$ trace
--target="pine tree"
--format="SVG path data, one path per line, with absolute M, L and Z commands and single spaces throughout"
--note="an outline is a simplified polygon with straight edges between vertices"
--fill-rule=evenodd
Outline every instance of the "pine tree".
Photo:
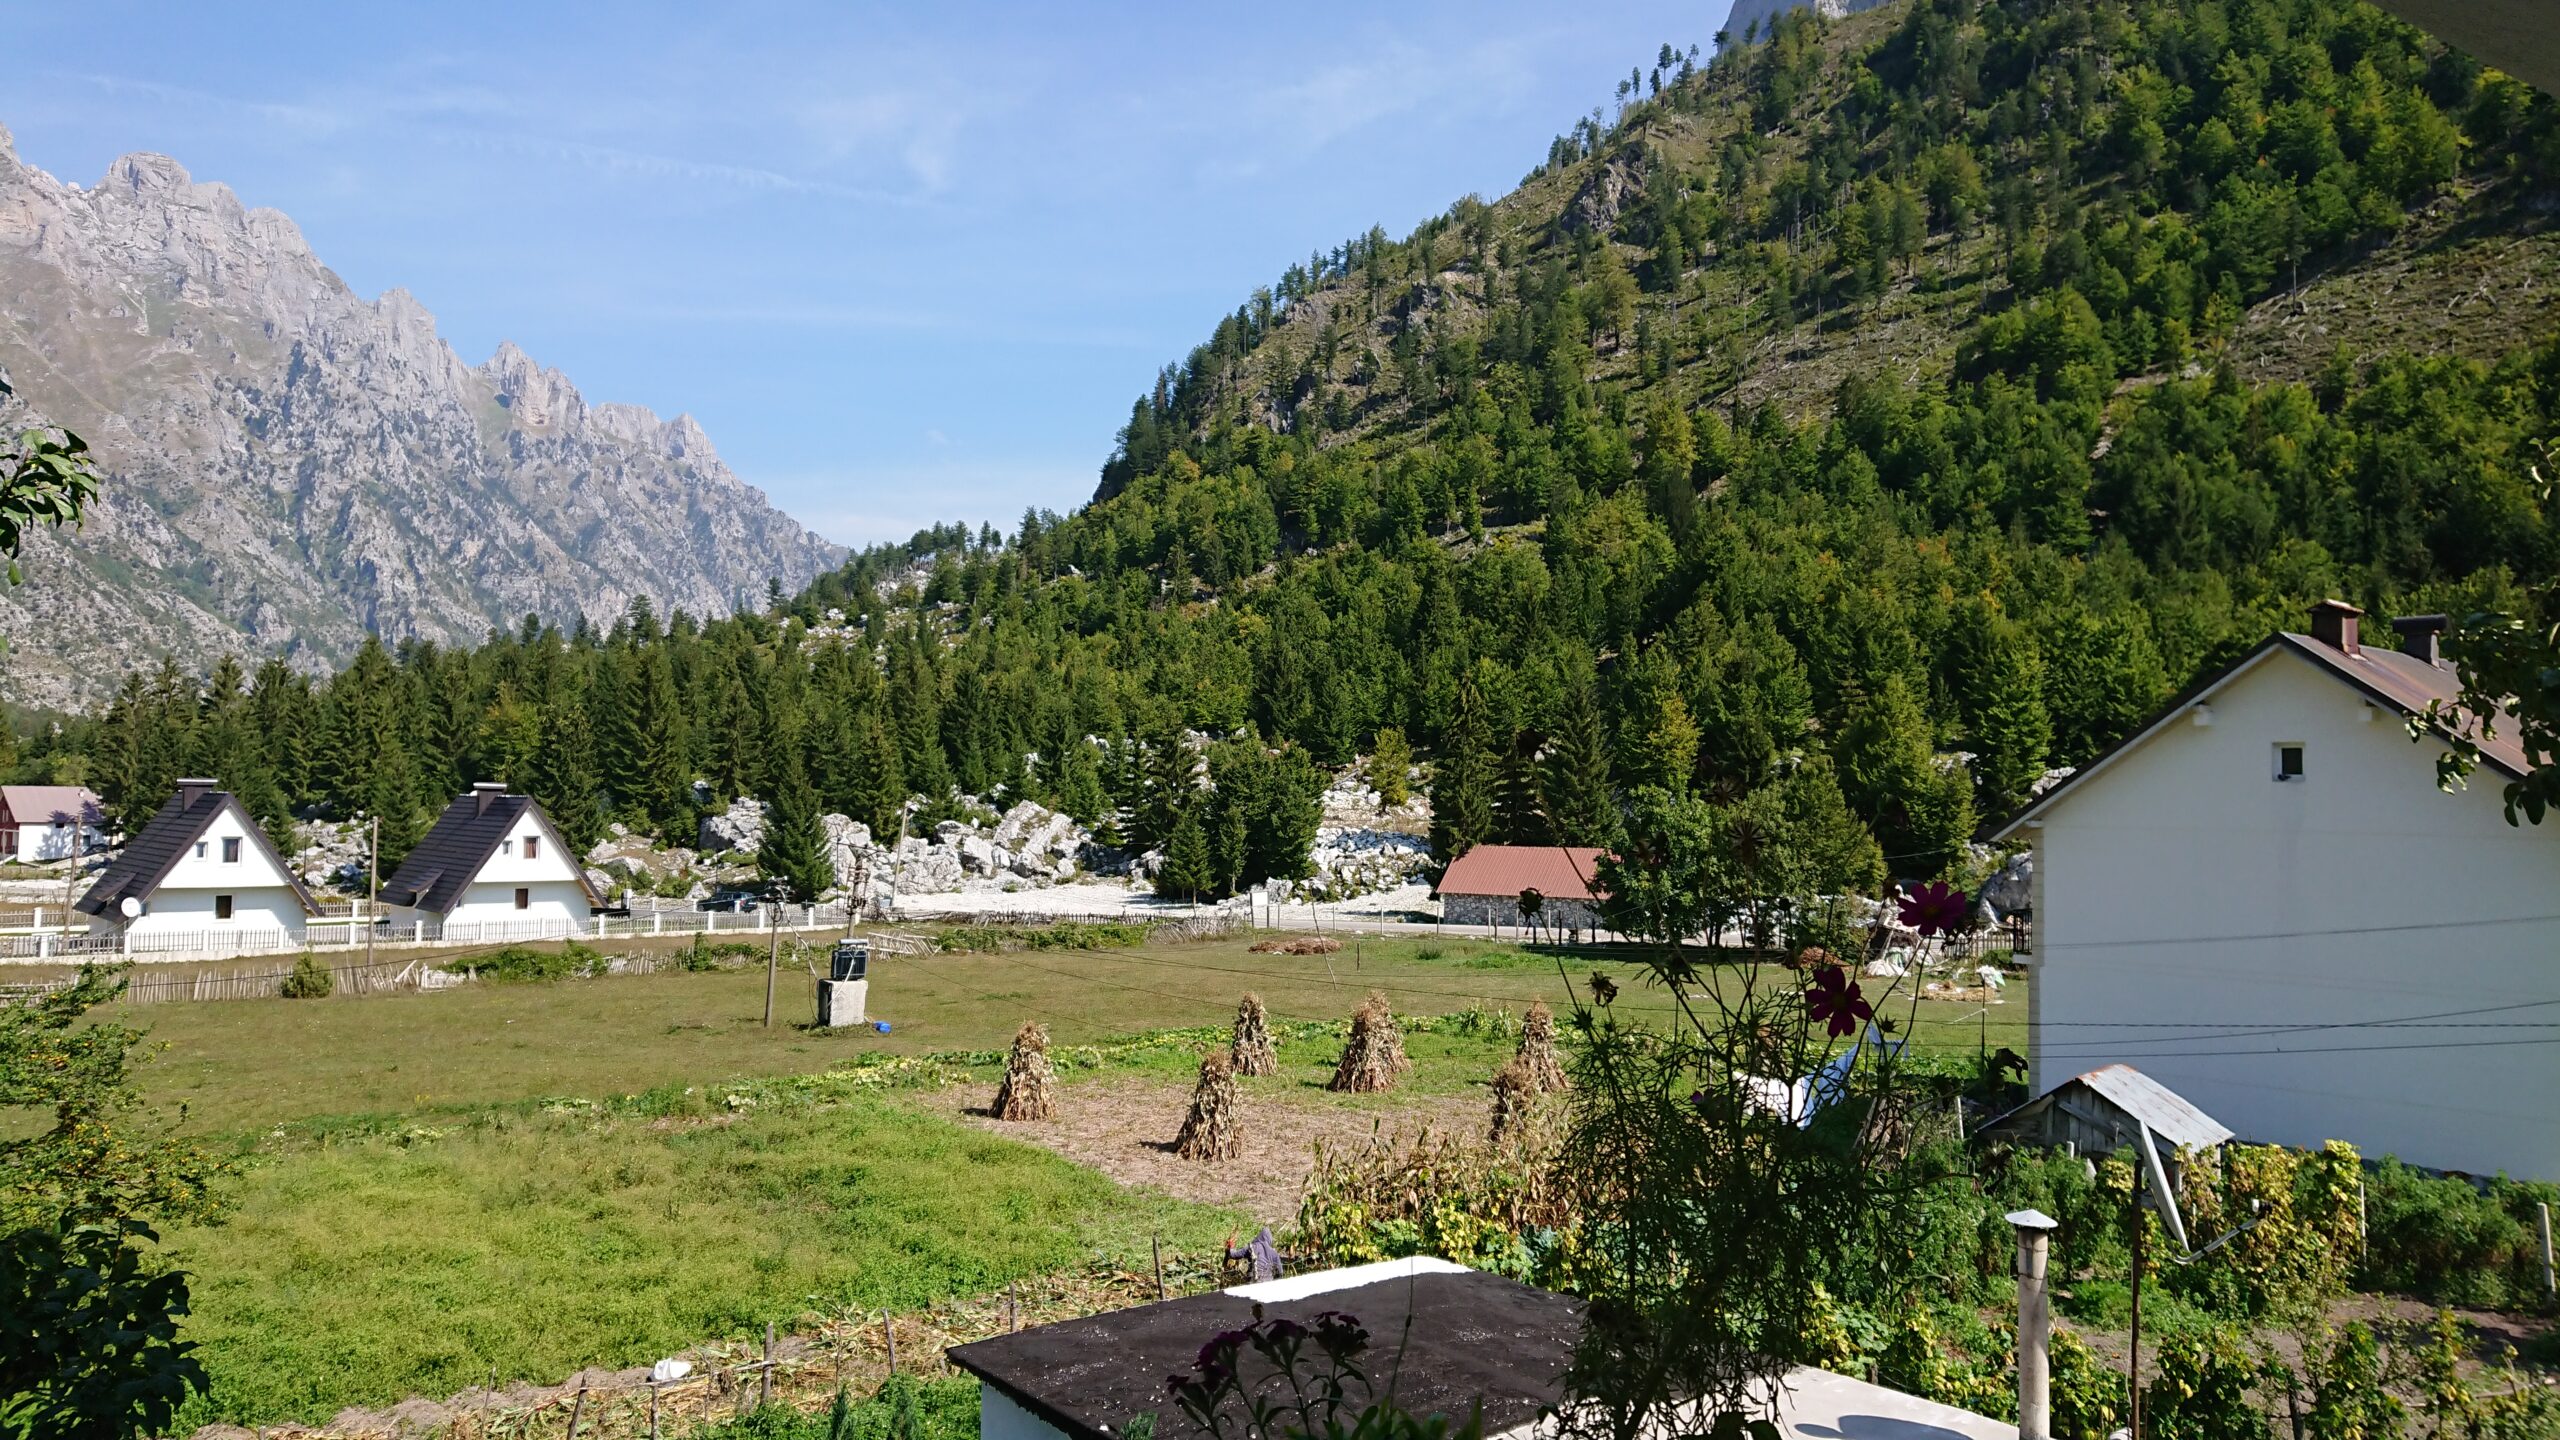
M 1410 795 L 1409 773 L 1412 763 L 1411 750 L 1403 730 L 1397 727 L 1386 727 L 1377 733 L 1367 768 L 1367 782 L 1378 793 L 1382 805 L 1391 809 L 1403 805 Z
M 602 835 L 599 786 L 592 758 L 593 738 L 583 706 L 575 692 L 564 692 L 540 710 L 540 742 L 529 781 L 529 790 L 576 853 L 582 859 Z
M 1495 823 L 1493 788 L 1495 777 L 1483 697 L 1471 677 L 1461 681 L 1455 714 L 1433 771 L 1433 818 L 1430 838 L 1434 854 L 1446 864 L 1491 837 Z
M 909 795 L 899 772 L 899 754 L 882 722 L 878 704 L 865 706 L 853 735 L 849 769 L 849 807 L 843 812 L 869 826 L 877 843 L 893 844 L 898 836 L 899 820 Z
M 1544 815 L 1540 794 L 1539 739 L 1534 732 L 1523 729 L 1503 750 L 1496 778 L 1497 831 L 1504 843 L 1515 845 L 1542 845 L 1554 843 Z
M 1195 901 L 1216 888 L 1215 863 L 1208 838 L 1195 805 L 1185 809 L 1174 823 L 1165 847 L 1163 861 L 1154 886 L 1160 895 Z
M 1587 668 L 1578 668 L 1566 685 L 1555 732 L 1546 749 L 1539 777 L 1541 805 L 1549 832 L 1558 844 L 1609 847 L 1616 837 L 1617 817 L 1610 785 L 1608 736 L 1597 704 L 1595 679 Z
M 813 904 L 836 883 L 814 789 L 807 779 L 795 748 L 786 751 L 774 793 L 767 800 L 764 829 L 757 853 L 759 873 L 774 886 L 779 898 L 790 903 Z

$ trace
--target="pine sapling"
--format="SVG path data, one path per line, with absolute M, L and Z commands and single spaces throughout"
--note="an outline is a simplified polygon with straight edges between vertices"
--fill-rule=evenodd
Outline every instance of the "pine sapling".
M 1269 1027 L 1265 1007 L 1258 994 L 1248 992 L 1241 1000 L 1234 1024 L 1231 1052 L 1233 1067 L 1237 1075 L 1249 1077 L 1269 1076 L 1277 1073 L 1276 1049 Z
M 1028 1021 L 1017 1032 L 992 1110 L 997 1119 L 1013 1121 L 1054 1119 L 1055 1103 L 1053 1072 L 1047 1052 L 1048 1037 L 1044 1026 Z
M 1404 1053 L 1400 1033 L 1384 992 L 1373 991 L 1352 1018 L 1349 1039 L 1327 1088 L 1335 1092 L 1368 1093 L 1387 1091 L 1411 1065 Z
M 1238 1089 L 1233 1066 L 1226 1052 L 1212 1051 L 1203 1059 L 1190 1109 L 1174 1145 L 1175 1153 L 1184 1158 L 1203 1162 L 1238 1158 L 1243 1150 L 1238 1108 Z
M 1524 1015 L 1521 1038 L 1514 1063 L 1522 1067 L 1537 1095 L 1570 1089 L 1570 1082 L 1561 1065 L 1557 1053 L 1554 1018 L 1548 1005 L 1542 1000 L 1533 1003 Z

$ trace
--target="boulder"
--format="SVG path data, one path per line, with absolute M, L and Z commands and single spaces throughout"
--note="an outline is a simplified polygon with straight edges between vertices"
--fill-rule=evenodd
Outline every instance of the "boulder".
M 697 840 L 700 850 L 710 853 L 727 852 L 752 855 L 759 849 L 764 824 L 765 807 L 762 802 L 748 797 L 739 797 L 720 813 L 705 816 L 700 822 Z

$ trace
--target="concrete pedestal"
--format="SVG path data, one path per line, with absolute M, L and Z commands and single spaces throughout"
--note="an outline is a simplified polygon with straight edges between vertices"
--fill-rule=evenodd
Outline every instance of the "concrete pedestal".
M 868 980 L 821 980 L 818 992 L 817 1024 L 827 1027 L 840 1027 L 865 1023 Z

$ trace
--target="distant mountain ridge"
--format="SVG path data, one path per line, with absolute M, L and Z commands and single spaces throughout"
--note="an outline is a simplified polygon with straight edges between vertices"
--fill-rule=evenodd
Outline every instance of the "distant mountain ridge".
M 616 614 L 636 595 L 705 615 L 761 598 L 771 577 L 794 590 L 844 555 L 735 476 L 692 417 L 586 401 L 566 378 L 505 342 L 485 365 L 467 366 L 437 334 L 433 315 L 402 289 L 366 302 L 317 259 L 286 215 L 244 206 L 226 186 L 197 182 L 167 156 L 129 154 L 86 190 L 22 163 L 0 127 L 0 370 L 18 393 L 0 423 L 68 425 L 95 447 L 108 484 L 84 531 L 31 543 L 25 585 L 0 594 L 0 632 L 9 642 L 0 695 L 22 704 L 67 705 L 94 698 L 121 673 L 170 653 L 192 671 L 227 650 L 325 668 L 350 655 L 365 633 L 469 643 L 531 611 L 558 622 Z

